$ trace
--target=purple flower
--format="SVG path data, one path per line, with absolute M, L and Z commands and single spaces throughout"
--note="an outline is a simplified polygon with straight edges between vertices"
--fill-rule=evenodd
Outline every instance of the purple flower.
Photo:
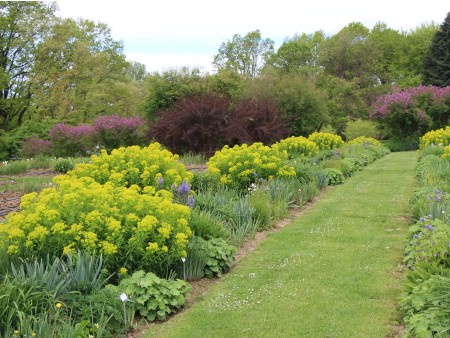
M 158 185 L 161 185 L 161 187 L 164 183 L 164 181 L 162 177 L 159 177 L 158 180 Z
M 174 192 L 177 188 L 177 186 L 174 182 L 171 186 L 171 190 L 174 190 Z
M 416 234 L 414 234 L 413 237 L 414 238 L 416 239 L 420 237 Z
M 420 221 L 425 221 L 425 217 L 421 216 L 423 217 L 420 217 Z
M 432 225 L 428 224 L 425 226 L 426 229 L 431 231 L 435 229 L 434 228 Z
M 193 208 L 195 203 L 195 200 L 193 196 L 191 194 L 188 199 L 187 204 L 190 208 Z
M 190 191 L 191 190 L 189 186 L 186 181 L 183 181 L 182 185 L 179 187 L 178 188 L 178 193 L 181 195 L 187 195 Z
M 441 197 L 437 195 L 434 197 L 434 200 L 439 203 L 440 201 L 441 203 Z
M 435 193 L 437 194 L 441 194 L 441 191 L 439 189 L 435 189 Z
M 430 213 L 428 216 L 428 219 L 433 219 L 433 217 Z

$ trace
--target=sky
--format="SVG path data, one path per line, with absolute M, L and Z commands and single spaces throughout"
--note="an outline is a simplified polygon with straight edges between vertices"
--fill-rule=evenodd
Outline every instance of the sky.
M 378 0 L 374 1 L 352 0 L 278 0 L 274 1 L 260 0 L 227 0 L 223 1 L 205 0 L 169 0 L 87 1 L 83 0 L 73 1 L 57 1 L 59 9 L 58 15 L 62 17 L 81 18 L 104 23 L 110 27 L 112 38 L 124 43 L 124 51 L 129 61 L 136 61 L 144 64 L 149 72 L 159 72 L 184 66 L 201 68 L 204 72 L 214 72 L 212 62 L 221 44 L 230 40 L 236 34 L 243 36 L 252 31 L 259 29 L 263 39 L 268 38 L 275 42 L 275 51 L 287 39 L 297 34 L 310 33 L 321 30 L 328 35 L 334 35 L 351 22 L 360 22 L 370 29 L 378 22 L 385 22 L 388 27 L 401 31 L 410 31 L 424 24 L 434 23 L 441 24 L 450 10 L 447 0 Z

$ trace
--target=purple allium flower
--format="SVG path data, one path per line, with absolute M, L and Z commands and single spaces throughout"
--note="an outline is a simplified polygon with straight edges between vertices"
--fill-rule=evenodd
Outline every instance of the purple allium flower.
M 193 196 L 191 194 L 188 199 L 187 204 L 190 208 L 193 208 L 195 203 L 195 200 Z
M 187 182 L 185 181 L 184 180 L 182 184 L 179 188 L 178 186 L 178 193 L 182 195 L 187 195 L 190 191 L 191 190 Z
M 433 219 L 433 217 L 430 213 L 428 216 L 428 219 Z
M 414 234 L 413 237 L 414 238 L 416 239 L 420 237 L 416 234 Z
M 432 225 L 428 224 L 425 226 L 426 229 L 431 231 L 435 229 L 434 228 Z
M 441 197 L 437 195 L 434 197 L 434 199 L 437 203 L 441 202 Z
M 164 183 L 164 181 L 162 177 L 159 177 L 158 180 L 158 185 L 163 185 Z
M 439 189 L 435 189 L 435 194 L 441 194 L 441 191 Z
M 420 221 L 425 221 L 426 218 L 422 216 L 421 218 L 420 216 Z

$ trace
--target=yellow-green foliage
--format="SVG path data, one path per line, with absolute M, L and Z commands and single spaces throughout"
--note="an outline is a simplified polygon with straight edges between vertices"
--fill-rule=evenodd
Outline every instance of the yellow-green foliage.
M 263 179 L 270 180 L 276 177 L 286 177 L 295 176 L 295 169 L 285 163 L 288 157 L 286 150 L 282 152 L 257 142 L 250 145 L 244 144 L 240 146 L 237 145 L 232 148 L 226 146 L 221 150 L 216 152 L 214 156 L 207 161 L 208 174 L 217 177 L 223 184 L 241 189 L 245 189 L 252 183 L 259 179 Z
M 139 188 L 136 184 L 129 187 L 117 187 L 110 183 L 102 185 L 88 177 L 78 178 L 65 175 L 54 177 L 54 186 L 43 190 L 40 194 L 34 193 L 23 195 L 19 212 L 10 214 L 5 224 L 0 224 L 0 241 L 6 241 L 9 253 L 25 258 L 44 257 L 48 254 L 57 256 L 78 250 L 101 253 L 105 256 L 109 269 L 116 270 L 123 267 L 133 270 L 140 268 L 150 270 L 168 262 L 172 262 L 186 255 L 185 249 L 191 233 L 187 220 L 191 210 L 186 206 L 172 203 L 172 194 L 164 189 L 155 194 L 153 188 Z
M 346 142 L 349 144 L 360 144 L 364 146 L 371 145 L 377 146 L 381 146 L 381 142 L 371 137 L 361 136 Z
M 446 146 L 444 149 L 444 153 L 442 154 L 442 158 L 446 158 L 450 159 L 450 146 Z
M 113 150 L 109 156 L 104 150 L 100 156 L 92 156 L 92 163 L 78 165 L 75 170 L 68 173 L 74 177 L 92 177 L 96 182 L 103 184 L 109 181 L 116 186 L 124 186 L 128 187 L 135 184 L 142 188 L 150 186 L 154 187 L 155 191 L 159 189 L 171 189 L 172 185 L 181 185 L 183 181 L 190 182 L 193 177 L 192 173 L 186 170 L 185 166 L 179 160 L 178 155 L 174 155 L 170 151 L 163 149 L 159 143 L 153 143 L 146 147 L 142 148 L 138 146 L 123 147 Z
M 314 132 L 307 138 L 311 141 L 315 142 L 319 148 L 319 150 L 328 150 L 341 147 L 344 143 L 344 142 L 340 136 L 335 134 L 320 132 Z
M 289 159 L 300 157 L 308 157 L 313 156 L 317 154 L 319 149 L 316 143 L 302 136 L 297 137 L 293 136 L 282 140 L 273 145 L 272 148 L 282 152 L 282 151 L 286 151 L 288 155 Z
M 436 130 L 431 131 L 423 135 L 420 139 L 419 149 L 422 149 L 428 146 L 432 145 L 441 146 L 445 147 L 450 145 L 450 126 L 446 126 L 445 130 L 443 128 Z

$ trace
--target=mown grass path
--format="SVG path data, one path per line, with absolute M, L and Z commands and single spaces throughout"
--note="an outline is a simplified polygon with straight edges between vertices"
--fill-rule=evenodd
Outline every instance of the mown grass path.
M 417 160 L 415 151 L 391 154 L 373 163 L 341 185 L 330 190 L 309 210 L 283 229 L 271 234 L 230 273 L 215 285 L 211 291 L 190 308 L 163 324 L 152 325 L 143 337 L 381 337 L 391 336 L 398 317 L 396 306 L 397 297 L 401 291 L 401 262 L 408 224 L 407 207 L 414 186 L 414 170 Z

